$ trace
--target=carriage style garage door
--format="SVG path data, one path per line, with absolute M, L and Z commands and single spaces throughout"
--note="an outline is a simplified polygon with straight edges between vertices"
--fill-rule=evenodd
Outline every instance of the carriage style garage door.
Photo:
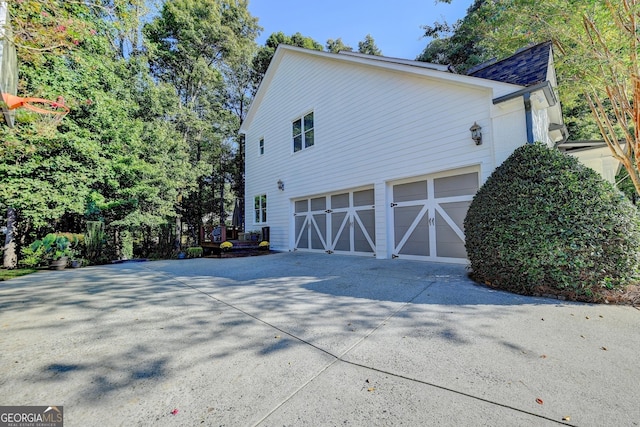
M 295 236 L 294 249 L 299 250 L 311 250 L 318 251 L 370 255 L 375 254 L 375 223 L 374 192 L 373 188 L 358 191 L 344 192 L 299 200 L 294 202 L 294 220 Z
M 392 184 L 392 238 L 393 246 L 392 257 L 454 262 L 466 262 L 466 254 L 464 243 L 463 222 L 472 199 L 478 189 L 478 172 L 470 172 L 451 175 L 438 174 L 414 181 Z

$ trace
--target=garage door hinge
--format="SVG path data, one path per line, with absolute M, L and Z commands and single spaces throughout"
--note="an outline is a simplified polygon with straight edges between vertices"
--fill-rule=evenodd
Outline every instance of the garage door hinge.
M 399 258 L 399 255 L 393 254 L 392 255 L 392 259 Z
M 324 211 L 326 212 L 324 213 L 330 213 L 334 212 L 330 209 L 328 209 Z
M 391 202 L 390 207 L 394 208 L 393 207 L 397 206 L 397 203 L 392 203 Z

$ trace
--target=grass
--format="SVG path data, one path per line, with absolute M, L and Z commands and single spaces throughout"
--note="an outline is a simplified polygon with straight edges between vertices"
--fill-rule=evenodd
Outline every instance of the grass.
M 19 269 L 0 269 L 0 281 L 3 281 L 29 274 L 36 272 L 38 270 L 31 268 L 23 268 Z

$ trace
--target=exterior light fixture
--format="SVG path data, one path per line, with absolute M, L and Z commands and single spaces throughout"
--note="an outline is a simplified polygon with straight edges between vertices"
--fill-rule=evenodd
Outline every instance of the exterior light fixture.
M 284 184 L 282 180 L 278 180 L 277 183 L 278 188 L 280 191 L 284 191 Z
M 481 126 L 476 123 L 478 122 L 474 122 L 474 124 L 470 129 L 471 133 L 471 137 L 474 141 L 476 145 L 481 145 L 482 143 L 482 139 Z

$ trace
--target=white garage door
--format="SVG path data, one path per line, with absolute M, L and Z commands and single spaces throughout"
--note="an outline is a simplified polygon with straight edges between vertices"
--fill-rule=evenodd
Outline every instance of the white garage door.
M 294 249 L 299 250 L 318 251 L 368 255 L 375 254 L 375 223 L 374 192 L 373 188 L 355 191 L 345 192 L 298 200 L 294 202 L 294 222 L 295 236 Z
M 472 199 L 479 187 L 478 172 L 470 172 L 450 175 L 438 174 L 414 181 L 403 182 L 392 185 L 392 237 L 393 247 L 392 256 L 413 259 L 454 262 L 466 262 L 466 251 L 464 245 L 464 237 L 463 222 Z

